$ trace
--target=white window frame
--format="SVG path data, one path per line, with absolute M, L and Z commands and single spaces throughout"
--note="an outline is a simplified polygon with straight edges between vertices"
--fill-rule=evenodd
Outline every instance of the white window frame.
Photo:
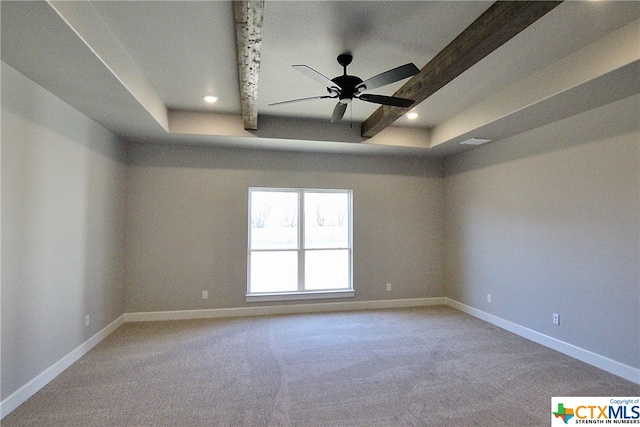
M 247 228 L 248 232 L 247 245 L 247 281 L 246 302 L 255 302 L 297 300 L 338 298 L 348 298 L 356 296 L 353 285 L 353 190 L 345 189 L 288 188 L 266 187 L 249 187 L 248 196 L 248 223 Z M 252 230 L 251 223 L 252 199 L 251 195 L 253 191 L 270 192 L 268 191 L 298 193 L 298 242 L 297 249 L 288 249 L 298 253 L 298 287 L 296 291 L 273 292 L 263 293 L 251 293 L 251 259 L 252 247 L 251 240 Z M 304 244 L 305 240 L 304 235 L 305 230 L 304 193 L 343 193 L 348 195 L 348 221 L 349 225 L 348 236 L 348 252 L 349 256 L 348 275 L 348 289 L 318 290 L 304 290 L 304 283 L 305 249 Z M 331 250 L 336 248 L 324 248 L 312 250 Z M 270 251 L 270 249 L 261 249 L 256 251 Z M 276 251 L 283 251 L 283 249 L 272 249 Z

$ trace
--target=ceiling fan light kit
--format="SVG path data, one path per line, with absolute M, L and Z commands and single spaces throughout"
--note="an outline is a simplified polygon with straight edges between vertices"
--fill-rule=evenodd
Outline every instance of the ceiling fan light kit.
M 378 88 L 399 81 L 417 74 L 419 70 L 412 62 L 389 70 L 363 81 L 360 77 L 347 75 L 347 66 L 353 61 L 353 56 L 347 52 L 337 56 L 337 61 L 343 68 L 343 75 L 330 79 L 307 65 L 292 65 L 293 68 L 315 81 L 325 85 L 329 95 L 302 98 L 268 104 L 271 106 L 316 99 L 337 98 L 338 102 L 334 108 L 331 119 L 332 122 L 340 121 L 343 117 L 347 106 L 354 98 L 367 102 L 396 107 L 407 108 L 415 104 L 415 100 L 391 96 L 362 93 L 365 91 Z

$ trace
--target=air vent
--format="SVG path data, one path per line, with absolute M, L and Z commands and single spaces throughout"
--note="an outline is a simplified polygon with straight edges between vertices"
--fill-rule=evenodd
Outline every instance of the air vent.
M 462 145 L 480 145 L 493 141 L 493 139 L 481 138 L 472 138 L 467 140 L 460 143 Z

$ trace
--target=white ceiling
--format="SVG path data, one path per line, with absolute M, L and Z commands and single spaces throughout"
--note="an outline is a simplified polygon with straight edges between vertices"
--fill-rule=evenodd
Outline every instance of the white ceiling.
M 413 123 L 403 116 L 395 125 L 422 129 L 408 138 L 432 139 L 423 144 L 390 142 L 382 137 L 360 144 L 331 144 L 326 141 L 360 141 L 357 127 L 376 110 L 376 105 L 356 100 L 345 116 L 345 122 L 353 121 L 353 130 L 344 123 L 328 123 L 335 100 L 317 100 L 274 107 L 266 104 L 284 100 L 326 94 L 325 88 L 290 67 L 294 64 L 305 64 L 332 78 L 342 73 L 335 56 L 348 51 L 355 56 L 348 73 L 364 79 L 410 61 L 421 68 L 493 3 L 481 1 L 265 1 L 258 97 L 259 130 L 248 134 L 242 127 L 233 7 L 229 1 L 168 1 L 2 2 L 2 60 L 127 140 L 150 142 L 191 142 L 252 147 L 444 155 L 459 151 L 458 141 L 474 131 L 494 132 L 490 137 L 501 138 L 554 119 L 534 119 L 518 113 L 524 108 L 561 108 L 559 118 L 638 93 L 639 48 L 618 66 L 594 72 L 576 87 L 570 77 L 583 71 L 571 67 L 596 56 L 584 50 L 604 38 L 614 47 L 613 33 L 631 23 L 636 32 L 640 15 L 640 2 L 613 2 L 566 1 L 413 109 L 420 115 Z M 491 100 L 500 101 L 507 112 L 453 136 L 443 136 L 456 120 L 461 120 Z M 554 104 L 544 95 L 531 106 L 521 88 L 547 87 L 541 79 L 556 67 L 559 82 L 568 76 L 566 86 L 553 89 Z M 601 99 L 588 99 L 584 106 L 566 107 L 568 96 L 577 97 L 579 92 L 602 94 Z M 390 96 L 404 83 L 400 82 L 372 91 Z M 201 98 L 208 92 L 220 98 L 216 104 L 208 105 Z M 575 62 L 565 59 L 575 54 Z

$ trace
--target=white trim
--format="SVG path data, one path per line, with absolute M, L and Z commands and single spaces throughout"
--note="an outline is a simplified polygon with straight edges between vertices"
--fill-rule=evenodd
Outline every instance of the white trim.
M 282 301 L 303 300 L 322 299 L 345 298 L 350 298 L 355 297 L 355 291 L 350 289 L 348 290 L 320 291 L 309 291 L 286 293 L 276 293 L 250 294 L 246 295 L 246 302 L 271 302 Z
M 5 399 L 0 402 L 0 420 L 14 410 L 46 385 L 83 356 L 125 322 L 125 316 L 121 315 L 117 319 L 94 335 L 75 349 L 46 369 L 30 381 L 21 387 Z
M 445 304 L 451 307 L 499 327 L 522 337 L 552 349 L 588 364 L 611 373 L 638 384 L 640 384 L 640 369 L 630 366 L 574 345 L 557 339 L 485 312 L 449 298 L 444 298 Z
M 121 325 L 128 322 L 177 320 L 208 318 L 243 317 L 286 314 L 295 314 L 416 307 L 445 305 L 463 312 L 527 339 L 555 350 L 591 365 L 633 382 L 640 384 L 640 369 L 632 367 L 584 349 L 548 336 L 493 315 L 446 297 L 436 297 L 432 298 L 396 299 L 389 300 L 277 305 L 267 306 L 196 310 L 126 313 L 121 316 L 5 399 L 0 402 L 0 419 L 5 417 L 89 351 Z
M 412 307 L 428 306 L 445 304 L 445 297 L 430 298 L 400 299 L 371 301 L 357 301 L 326 303 L 298 304 L 232 308 L 153 312 L 125 313 L 125 322 L 181 320 L 207 318 L 242 317 L 287 314 L 296 314 L 343 311 Z

